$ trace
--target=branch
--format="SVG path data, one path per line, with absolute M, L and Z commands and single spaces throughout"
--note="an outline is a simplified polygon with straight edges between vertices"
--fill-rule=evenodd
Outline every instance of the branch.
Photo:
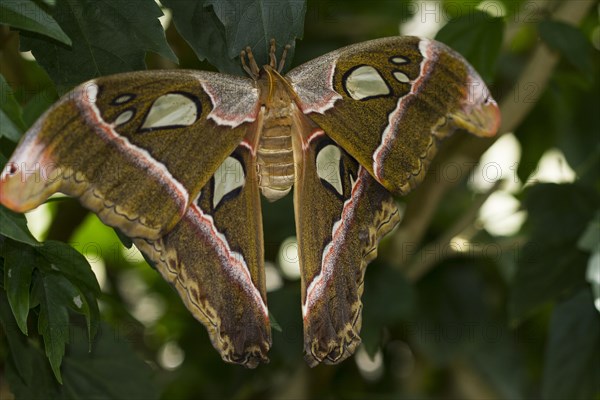
M 412 194 L 408 201 L 403 222 L 392 239 L 392 248 L 399 249 L 389 257 L 389 262 L 399 268 L 404 267 L 411 256 L 407 252 L 403 251 L 405 244 L 409 243 L 416 248 L 420 245 L 434 215 L 446 193 L 465 179 L 471 172 L 484 152 L 493 144 L 495 140 L 486 140 L 468 136 L 451 138 L 434 161 L 427 176 L 419 189 Z M 498 136 L 515 130 L 525 118 L 540 98 L 559 59 L 559 55 L 552 51 L 543 43 L 539 43 L 520 77 L 511 90 L 500 103 L 503 120 Z M 595 3 L 595 0 L 580 0 L 576 1 L 565 1 L 553 12 L 552 18 L 576 25 L 581 21 Z M 440 179 L 439 174 L 432 174 L 431 171 L 444 171 L 444 167 L 459 166 L 460 177 L 452 180 Z M 533 87 L 538 89 L 524 101 L 521 90 L 527 87 Z

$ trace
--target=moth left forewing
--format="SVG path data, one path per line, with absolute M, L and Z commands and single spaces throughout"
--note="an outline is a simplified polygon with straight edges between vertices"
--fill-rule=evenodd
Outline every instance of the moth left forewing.
M 251 140 L 243 142 L 219 167 L 209 182 L 202 190 L 198 198 L 188 209 L 185 215 L 167 235 L 155 241 L 137 239 L 134 243 L 155 262 L 157 268 L 166 280 L 173 284 L 191 313 L 206 326 L 213 344 L 225 361 L 253 368 L 262 362 L 268 362 L 267 353 L 271 344 L 271 338 L 267 308 L 264 270 L 263 237 L 259 191 L 256 173 L 254 145 Z
M 392 196 L 380 185 L 345 151 L 328 137 L 322 130 L 316 128 L 304 135 L 301 141 L 295 142 L 295 154 L 298 159 L 294 198 L 299 255 L 302 275 L 302 309 L 304 321 L 305 357 L 310 366 L 314 366 L 321 362 L 332 364 L 340 362 L 352 354 L 360 341 L 359 335 L 361 323 L 363 280 L 366 265 L 376 256 L 378 241 L 395 226 L 399 219 L 398 211 Z
M 181 70 L 177 71 L 149 71 L 121 74 L 96 79 L 83 84 L 67 94 L 45 113 L 25 135 L 0 178 L 0 202 L 13 210 L 23 212 L 38 206 L 55 192 L 59 191 L 79 198 L 83 205 L 99 215 L 103 222 L 119 229 L 131 237 L 157 238 L 172 228 L 217 168 L 242 140 L 250 123 L 254 121 L 258 112 L 258 93 L 250 79 L 213 73 Z
M 293 70 L 286 76 L 297 93 L 300 109 L 360 163 L 379 182 L 396 195 L 404 195 L 414 188 L 423 178 L 430 162 L 436 152 L 439 141 L 449 135 L 458 127 L 480 136 L 492 136 L 498 128 L 499 120 L 498 109 L 481 78 L 461 56 L 442 44 L 431 40 L 412 37 L 397 37 L 375 40 L 346 47 L 313 60 Z

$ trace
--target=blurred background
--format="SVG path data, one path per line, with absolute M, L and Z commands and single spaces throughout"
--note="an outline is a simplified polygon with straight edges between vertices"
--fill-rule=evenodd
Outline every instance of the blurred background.
M 600 8 L 597 1 L 470 1 L 300 1 L 265 2 L 263 6 L 277 22 L 269 26 L 280 44 L 297 37 L 292 67 L 342 46 L 384 36 L 413 35 L 439 39 L 463 54 L 481 74 L 502 109 L 503 123 L 497 139 L 474 139 L 460 132 L 445 142 L 423 185 L 405 198 L 397 198 L 404 217 L 399 227 L 379 244 L 379 257 L 366 271 L 361 345 L 354 356 L 339 365 L 310 368 L 303 361 L 299 271 L 291 194 L 276 203 L 263 203 L 268 302 L 274 325 L 270 364 L 251 370 L 224 363 L 212 347 L 204 327 L 191 316 L 175 292 L 134 248 L 71 198 L 54 199 L 26 215 L 27 226 L 36 240 L 64 241 L 82 254 L 90 265 L 101 293 L 69 281 L 90 296 L 86 315 L 57 306 L 53 315 L 52 295 L 43 297 L 38 286 L 46 284 L 44 252 L 32 256 L 12 226 L 25 230 L 22 218 L 2 208 L 3 292 L 0 298 L 0 398 L 187 398 L 280 399 L 329 398 L 600 399 L 600 23 Z M 133 1 L 121 12 L 114 1 L 113 15 L 87 1 L 7 1 L 0 6 L 0 72 L 2 76 L 0 153 L 4 165 L 20 135 L 65 91 L 92 76 L 133 69 L 183 68 L 233 71 L 240 64 L 233 50 L 211 49 L 197 22 L 200 11 L 223 19 L 223 9 L 209 1 L 166 1 L 147 12 L 147 1 Z M 137 53 L 114 51 L 123 66 L 113 62 L 90 71 L 79 53 L 81 65 L 61 63 L 63 52 L 73 51 L 84 38 L 92 55 L 106 52 L 111 45 L 136 48 Z M 160 19 L 169 46 L 149 38 L 144 46 L 136 45 L 145 32 L 131 10 Z M 12 295 L 8 286 L 10 262 L 25 263 L 32 258 L 28 282 Z M 251 39 L 254 29 L 235 19 L 254 1 L 230 1 L 229 17 L 237 22 L 236 40 Z M 93 320 L 94 298 L 98 300 L 100 321 L 90 354 L 84 316 Z M 50 335 L 43 325 L 54 318 L 69 324 L 49 350 Z M 87 22 L 105 34 L 89 39 L 89 28 L 72 23 L 70 11 L 77 22 Z M 15 309 L 17 293 L 30 299 L 19 314 Z M 54 26 L 59 26 L 74 43 L 70 50 Z M 255 51 L 258 59 L 267 52 L 265 45 Z M 226 22 L 214 32 L 230 32 Z M 37 21 L 29 12 L 41 9 Z M 63 384 L 56 383 L 59 365 Z

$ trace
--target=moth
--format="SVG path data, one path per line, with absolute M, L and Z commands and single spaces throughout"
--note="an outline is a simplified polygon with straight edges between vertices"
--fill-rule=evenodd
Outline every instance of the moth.
M 309 365 L 340 363 L 354 352 L 360 340 L 363 281 L 366 265 L 376 257 L 378 241 L 399 222 L 399 213 L 393 196 L 403 196 L 416 187 L 422 180 L 441 141 L 459 128 L 481 137 L 494 136 L 500 123 L 499 109 L 477 72 L 457 53 L 439 42 L 417 37 L 390 37 L 348 46 L 315 59 L 282 75 L 283 61 L 278 66 L 272 41 L 269 64 L 259 68 L 251 53 L 241 54 L 248 77 L 189 70 L 168 70 L 136 72 L 92 79 L 69 92 L 40 117 L 23 137 L 0 177 L 0 203 L 19 213 L 33 209 L 57 191 L 76 197 L 105 223 L 125 233 L 175 288 L 189 310 L 208 330 L 212 343 L 225 361 L 253 368 L 268 360 L 267 353 L 272 343 L 266 297 L 260 193 L 272 202 L 286 195 L 294 185 L 295 218 L 301 271 L 305 358 Z

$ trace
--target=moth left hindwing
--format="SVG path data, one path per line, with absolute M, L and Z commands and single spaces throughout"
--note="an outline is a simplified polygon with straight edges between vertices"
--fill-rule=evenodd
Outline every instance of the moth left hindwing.
M 268 362 L 267 353 L 271 345 L 271 338 L 266 299 L 262 229 L 259 192 L 253 155 L 247 147 L 239 146 L 221 165 L 174 229 L 157 241 L 136 240 L 135 244 L 152 259 L 165 279 L 173 284 L 191 312 L 207 327 L 213 344 L 225 361 L 241 364 L 254 369 L 260 362 Z

